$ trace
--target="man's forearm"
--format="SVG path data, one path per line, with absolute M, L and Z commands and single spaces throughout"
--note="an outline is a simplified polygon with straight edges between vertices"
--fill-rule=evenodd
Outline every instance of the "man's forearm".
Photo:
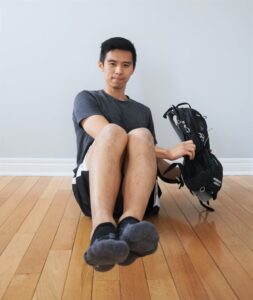
M 170 161 L 170 150 L 166 148 L 159 147 L 158 145 L 155 145 L 155 149 L 156 157 L 158 158 L 169 159 Z
M 158 158 L 167 159 L 173 161 L 186 155 L 189 156 L 190 159 L 194 159 L 196 146 L 195 145 L 192 140 L 188 140 L 190 141 L 186 141 L 182 142 L 171 148 L 164 148 L 160 147 L 157 145 L 155 145 L 155 149 L 156 157 Z

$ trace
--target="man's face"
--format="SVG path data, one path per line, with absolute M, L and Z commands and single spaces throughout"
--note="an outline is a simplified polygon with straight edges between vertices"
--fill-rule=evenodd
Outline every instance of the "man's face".
M 124 90 L 129 79 L 133 73 L 134 72 L 134 68 L 132 58 L 132 52 L 128 51 L 116 49 L 108 52 L 106 55 L 104 63 L 100 62 L 99 61 L 99 66 L 104 73 L 105 80 L 106 86 L 115 89 Z

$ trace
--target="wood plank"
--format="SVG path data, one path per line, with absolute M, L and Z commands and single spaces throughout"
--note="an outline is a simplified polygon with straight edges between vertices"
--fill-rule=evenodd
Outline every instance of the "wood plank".
M 81 217 L 78 226 L 78 228 L 70 262 L 68 273 L 62 299 L 65 300 L 80 300 L 78 299 L 86 300 L 91 299 L 92 293 L 93 268 L 85 263 L 84 264 L 83 255 L 84 251 L 88 248 L 90 242 L 90 238 L 91 224 L 90 218 L 86 217 Z
M 62 295 L 63 290 L 67 272 L 71 251 L 69 250 L 62 251 L 50 251 L 44 268 L 42 273 L 34 295 L 33 300 L 42 300 L 46 299 L 49 300 L 58 299 L 60 300 Z
M 65 211 L 56 235 L 51 249 L 54 250 L 71 250 L 73 247 L 80 216 L 80 209 L 77 203 L 73 197 L 73 193 L 71 191 Z
M 216 232 L 233 255 L 241 265 L 248 273 L 253 279 L 253 253 L 237 235 L 231 230 L 220 216 L 219 214 L 215 213 L 203 214 L 203 210 L 196 200 L 191 194 L 184 190 L 185 195 L 194 207 L 198 212 L 198 222 L 195 216 L 195 220 L 194 218 L 195 223 L 194 228 L 198 228 L 199 226 L 203 226 L 202 223 L 210 225 L 210 230 Z M 201 214 L 205 217 L 201 219 L 199 218 L 199 214 Z M 222 196 L 219 201 L 223 202 Z
M 223 191 L 221 190 L 217 198 L 213 204 L 213 207 L 223 214 L 224 210 L 228 211 L 238 218 L 241 222 L 245 223 L 252 231 L 253 229 L 253 217 L 251 213 L 243 208 L 240 204 L 240 201 L 236 201 Z
M 72 250 L 73 245 L 76 233 L 77 227 L 79 220 L 78 218 L 62 218 L 60 225 L 58 229 L 51 248 L 53 250 Z
M 5 221 L 15 209 L 25 196 L 28 192 L 38 180 L 40 178 L 36 177 L 29 177 L 25 179 L 25 180 L 15 192 L 9 197 L 7 201 L 6 201 L 1 205 L 0 214 L 0 225 L 2 225 Z
M 143 262 L 147 279 L 151 280 L 158 279 L 171 279 L 171 274 L 169 269 L 162 249 L 160 244 L 159 242 L 156 252 L 151 255 L 150 255 L 143 257 Z
M 63 215 L 69 195 L 70 191 L 59 190 L 56 194 L 50 207 L 40 227 L 36 233 L 34 239 L 24 257 L 21 262 L 17 271 L 17 274 L 34 273 L 41 272 L 47 257 L 50 248 L 52 244 L 53 240 L 61 219 Z
M 248 176 L 246 177 L 251 178 L 251 182 L 250 179 L 245 179 L 246 176 L 225 176 L 225 180 L 226 184 L 233 185 L 234 187 L 239 186 L 239 188 L 247 191 L 247 193 L 252 193 L 253 189 L 253 176 Z
M 13 238 L 12 240 L 8 246 L 0 257 L 0 299 L 4 294 L 9 284 L 12 279 L 19 264 L 32 239 L 34 235 L 34 234 L 29 233 L 25 234 L 21 234 L 17 233 Z
M 235 295 L 230 286 L 229 286 L 222 273 L 211 257 L 209 253 L 191 227 L 173 200 L 177 197 L 184 197 L 183 193 L 175 187 L 164 185 L 161 185 L 167 189 L 165 194 L 169 200 L 164 201 L 165 208 L 171 222 L 187 254 L 187 256 L 193 264 L 194 271 L 198 273 L 198 279 L 203 285 L 205 290 L 208 295 L 205 295 L 204 299 L 236 299 Z M 177 274 L 177 270 L 176 268 L 172 270 L 175 282 L 175 274 Z M 180 285 L 176 285 L 180 298 L 181 294 L 179 293 Z M 197 288 L 194 282 L 192 289 Z M 187 294 L 183 295 L 187 298 Z M 177 250 L 174 256 L 176 256 Z M 171 259 L 173 262 L 173 257 Z
M 246 181 L 242 176 L 228 176 L 228 178 L 232 180 L 235 184 L 239 184 L 240 185 L 245 189 L 249 190 L 251 193 L 253 190 L 253 182 L 250 183 L 247 179 Z
M 36 204 L 33 208 L 29 215 L 23 223 L 18 232 L 36 232 L 40 225 L 48 209 L 52 202 L 54 197 L 57 192 L 62 181 L 62 177 L 51 177 L 51 181 L 50 182 L 40 197 Z
M 6 202 L 8 198 L 4 197 L 1 197 L 0 195 L 0 208 L 2 204 Z
M 253 299 L 253 289 L 251 289 L 253 282 L 249 275 L 243 269 L 236 259 L 231 255 L 231 253 L 222 241 L 215 230 L 210 230 L 210 226 L 205 223 L 199 224 L 199 214 L 193 207 L 186 199 L 182 192 L 174 188 L 173 191 L 173 198 L 176 202 L 178 206 L 187 218 L 188 220 L 194 228 L 195 231 L 205 246 L 209 253 L 212 257 L 230 285 L 237 297 L 245 299 Z M 189 245 L 189 240 L 185 245 L 188 251 L 191 251 L 193 245 Z M 180 229 L 179 233 L 182 238 L 187 233 Z M 225 290 L 223 285 L 222 288 L 222 295 L 224 295 Z M 221 284 L 221 281 L 218 282 Z M 221 299 L 220 297 L 217 299 Z
M 252 251 L 253 249 L 253 215 L 246 210 L 245 211 L 243 207 L 239 208 L 238 208 L 239 203 L 237 203 L 238 205 L 235 205 L 236 201 L 233 199 L 231 199 L 235 202 L 230 206 L 228 210 L 227 207 L 223 205 L 221 205 L 219 210 L 218 212 L 221 217 L 223 218 L 226 223 L 245 243 Z M 225 194 L 222 194 L 222 198 L 221 204 L 224 202 L 224 199 L 228 200 L 229 199 L 223 195 Z
M 27 274 L 15 275 L 8 288 L 3 298 L 3 300 L 16 300 L 14 299 L 23 300 L 28 300 L 32 299 L 38 280 L 39 282 L 40 273 L 37 273 L 33 274 Z
M 65 176 L 62 178 L 62 182 L 60 188 L 60 189 L 64 189 L 71 190 L 72 188 L 72 177 L 70 176 Z
M 168 280 L 159 279 L 157 280 L 148 280 L 148 282 L 151 298 L 153 300 L 167 300 L 169 299 L 178 300 L 180 299 L 175 289 L 174 288 L 170 288 L 174 286 L 174 282 L 168 279 Z
M 150 298 L 149 290 L 145 276 L 145 273 L 142 260 L 143 259 L 139 258 L 132 264 L 128 266 L 121 266 L 119 267 L 121 295 L 121 300 L 140 299 L 145 300 Z
M 109 281 L 105 280 L 106 281 L 101 280 L 99 281 L 95 281 L 94 284 L 92 298 L 94 300 L 119 300 L 120 298 L 120 292 L 119 281 L 117 280 L 113 280 Z
M 7 219 L 2 225 L 0 228 L 0 254 L 1 254 L 19 228 L 22 223 L 32 208 L 36 203 L 40 194 L 43 191 L 50 181 L 49 178 L 43 177 L 42 176 L 35 184 L 15 210 Z
M 245 181 L 246 181 L 252 185 L 253 185 L 253 176 L 251 175 L 240 175 L 240 179 L 241 178 Z
M 26 177 L 22 176 L 18 177 L 15 177 L 10 180 L 10 182 L 1 189 L 0 196 L 1 197 L 5 198 L 9 198 L 23 183 L 25 181 Z
M 26 177 L 14 177 L 9 183 L 4 186 L 3 187 L 0 191 L 0 206 L 7 201 L 10 196 L 20 187 L 25 180 Z
M 226 185 L 232 186 L 235 188 L 237 187 L 246 191 L 247 192 L 252 192 L 253 188 L 253 176 L 238 176 L 232 175 L 234 176 L 230 176 L 226 175 L 228 176 L 224 176 L 224 180 L 223 180 Z
M 218 214 L 231 230 L 236 233 L 245 244 L 253 251 L 253 215 L 246 210 L 245 211 L 243 207 L 239 207 L 238 208 L 239 204 L 226 194 L 221 191 L 219 197 L 213 206 L 215 207 L 215 213 Z M 223 205 L 228 202 L 231 205 Z
M 11 182 L 12 181 L 14 177 L 12 176 L 1 176 L 0 179 L 0 191 L 4 188 L 6 188 L 4 187 L 10 183 L 8 182 Z
M 175 230 L 172 225 L 171 217 L 168 215 L 163 206 L 162 207 L 159 216 L 154 222 L 158 229 L 160 237 L 160 243 L 167 262 L 169 268 L 173 276 L 174 281 L 176 289 L 180 299 L 208 299 L 207 294 L 203 285 L 195 269 L 178 236 Z M 164 193 L 160 203 L 166 203 L 168 199 L 165 199 L 166 193 Z
M 64 213 L 64 217 L 67 218 L 79 218 L 81 213 L 80 207 L 79 206 L 77 202 L 74 197 L 73 193 L 72 191 L 69 199 L 68 204 Z
M 253 215 L 253 209 L 252 192 L 249 191 L 243 188 L 238 184 L 233 183 L 228 177 L 225 177 L 224 182 L 223 180 L 222 190 L 228 195 L 235 201 L 237 202 L 240 201 L 240 205 L 246 210 Z
M 179 299 L 173 278 L 172 277 L 169 269 L 162 249 L 159 242 L 158 248 L 156 252 L 143 258 L 143 260 L 146 276 L 148 283 L 151 299 L 167 299 L 167 296 L 170 295 L 171 299 Z M 159 286 L 159 292 L 156 290 Z
M 119 266 L 117 265 L 115 265 L 112 269 L 106 272 L 99 272 L 95 270 L 94 269 L 93 282 L 94 283 L 96 282 L 94 281 L 118 281 L 119 279 Z M 94 288 L 94 284 L 93 284 L 93 290 Z

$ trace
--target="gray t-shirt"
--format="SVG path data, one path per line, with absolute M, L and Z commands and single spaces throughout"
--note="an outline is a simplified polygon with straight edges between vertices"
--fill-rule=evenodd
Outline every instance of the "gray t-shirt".
M 94 140 L 82 127 L 80 123 L 82 120 L 93 115 L 103 115 L 108 121 L 108 122 L 116 124 L 122 127 L 128 132 L 134 129 L 142 127 L 149 129 L 154 137 L 155 144 L 157 143 L 155 133 L 154 126 L 150 109 L 146 106 L 129 98 L 127 100 L 123 101 L 118 100 L 107 94 L 104 90 L 92 91 L 86 91 L 86 90 L 79 93 L 76 97 L 74 103 L 73 115 L 72 117 L 76 134 L 77 150 L 77 167 L 81 164 L 88 149 Z

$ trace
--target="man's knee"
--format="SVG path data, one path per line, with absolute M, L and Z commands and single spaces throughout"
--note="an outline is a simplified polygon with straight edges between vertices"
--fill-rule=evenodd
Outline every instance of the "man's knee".
M 129 142 L 134 142 L 144 146 L 146 145 L 151 146 L 149 145 L 154 145 L 154 140 L 153 136 L 150 131 L 146 128 L 138 128 L 133 130 L 128 133 Z
M 85 161 L 89 170 L 90 170 L 91 166 L 91 161 L 93 160 L 94 154 L 102 153 L 108 155 L 106 156 L 121 157 L 123 156 L 127 143 L 128 137 L 126 131 L 121 127 L 115 124 L 110 123 L 104 127 L 96 137 L 94 142 L 93 143 L 90 147 L 86 155 Z
M 111 146 L 117 147 L 117 145 L 121 146 L 119 145 L 125 146 L 127 142 L 128 137 L 126 131 L 121 127 L 115 124 L 110 123 L 103 128 L 99 134 L 96 139 L 96 142 L 102 143 Z

